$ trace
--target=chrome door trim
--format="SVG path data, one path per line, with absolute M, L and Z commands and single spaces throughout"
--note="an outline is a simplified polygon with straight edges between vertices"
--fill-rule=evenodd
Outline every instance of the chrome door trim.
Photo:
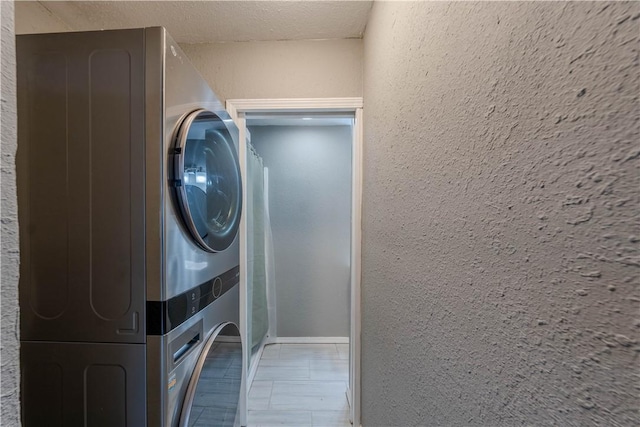
M 230 241 L 229 246 L 219 249 L 215 249 L 205 242 L 198 231 L 192 217 L 191 211 L 188 205 L 188 198 L 185 185 L 184 160 L 188 134 L 193 122 L 203 113 L 212 114 L 226 126 L 226 122 L 214 112 L 203 108 L 199 108 L 187 114 L 185 119 L 180 122 L 177 129 L 173 151 L 174 156 L 173 169 L 173 186 L 178 194 L 177 201 L 180 207 L 183 219 L 190 233 L 198 246 L 208 252 L 214 253 L 224 251 L 232 244 L 235 237 Z M 239 193 L 237 196 L 240 201 L 236 215 L 240 217 L 242 208 L 242 185 L 240 184 Z M 236 166 L 239 181 L 241 184 L 241 175 L 237 158 L 237 154 L 235 154 Z M 235 153 L 236 147 L 232 145 L 230 148 L 231 152 Z M 235 226 L 236 229 L 235 234 L 237 235 L 239 227 Z M 233 221 L 239 223 L 239 218 Z
M 187 136 L 193 122 L 197 118 L 200 113 L 208 111 L 201 108 L 188 113 L 185 119 L 180 122 L 176 134 L 174 149 L 174 166 L 173 174 L 174 184 L 173 186 L 178 194 L 177 200 L 182 214 L 182 218 L 190 233 L 198 245 L 209 252 L 213 252 L 206 244 L 199 234 L 191 216 L 188 204 L 188 200 L 184 184 L 185 180 L 184 173 L 184 153 L 186 146 Z M 181 182 L 178 185 L 177 181 Z

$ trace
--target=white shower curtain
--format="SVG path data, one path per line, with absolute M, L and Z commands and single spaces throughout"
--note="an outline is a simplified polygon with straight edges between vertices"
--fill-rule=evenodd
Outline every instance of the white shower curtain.
M 269 209 L 269 190 L 270 186 L 269 182 L 269 171 L 266 166 L 264 169 L 264 186 L 265 226 L 265 255 L 267 304 L 268 310 L 268 320 L 269 326 L 267 334 L 272 340 L 277 337 L 276 299 L 275 282 L 275 267 L 273 234 L 272 233 Z
M 269 316 L 267 296 L 267 275 L 266 234 L 270 234 L 270 228 L 265 207 L 264 176 L 264 169 L 262 160 L 250 144 L 249 155 L 247 161 L 247 174 L 248 192 L 247 197 L 248 205 L 246 210 L 247 214 L 248 236 L 248 312 L 252 314 L 249 323 L 249 334 L 252 353 L 256 351 L 259 345 L 267 334 L 269 329 Z

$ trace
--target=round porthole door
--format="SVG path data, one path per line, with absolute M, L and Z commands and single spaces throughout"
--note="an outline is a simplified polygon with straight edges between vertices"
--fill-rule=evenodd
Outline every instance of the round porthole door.
M 239 425 L 239 405 L 242 377 L 242 345 L 238 328 L 235 324 L 229 322 L 221 325 L 211 334 L 205 343 L 188 385 L 180 417 L 179 427 L 233 427 Z
M 228 248 L 234 240 L 237 234 L 240 220 L 242 197 L 242 189 L 238 158 L 233 140 L 223 121 L 213 112 L 205 110 L 197 110 L 187 116 L 177 134 L 174 151 L 174 172 L 173 181 L 182 217 L 187 228 L 197 244 L 203 249 L 210 252 L 219 252 Z

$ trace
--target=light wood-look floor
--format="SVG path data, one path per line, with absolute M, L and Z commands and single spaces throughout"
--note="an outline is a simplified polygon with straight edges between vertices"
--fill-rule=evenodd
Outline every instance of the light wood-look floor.
M 287 426 L 310 427 L 350 427 L 349 418 L 349 410 L 346 394 L 348 383 L 348 344 L 273 344 L 265 347 L 249 395 L 248 407 L 249 411 L 248 427 Z

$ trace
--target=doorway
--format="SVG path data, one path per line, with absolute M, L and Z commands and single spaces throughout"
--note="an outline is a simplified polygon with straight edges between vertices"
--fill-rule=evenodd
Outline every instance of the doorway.
M 359 425 L 360 353 L 360 252 L 361 228 L 362 98 L 341 98 L 337 99 L 244 100 L 227 100 L 227 108 L 240 128 L 240 164 L 245 179 L 244 206 L 259 205 L 271 197 L 281 197 L 275 206 L 280 206 L 288 195 L 277 186 L 275 191 L 269 182 L 278 179 L 277 172 L 266 167 L 263 175 L 264 156 L 272 167 L 282 168 L 277 162 L 287 156 L 295 155 L 296 150 L 303 150 L 306 156 L 315 156 L 313 144 L 304 147 L 293 145 L 286 147 L 287 142 L 282 133 L 295 120 L 298 124 L 302 118 L 307 121 L 303 127 L 308 131 L 319 128 L 322 120 L 325 127 L 334 132 L 344 132 L 344 125 L 348 124 L 348 136 L 343 147 L 332 147 L 347 154 L 346 162 L 347 170 L 343 171 L 346 190 L 342 192 L 344 206 L 348 215 L 343 235 L 345 246 L 342 257 L 345 282 L 344 296 L 348 296 L 343 302 L 346 325 L 339 325 L 339 313 L 324 321 L 326 329 L 324 333 L 311 330 L 322 324 L 323 320 L 319 318 L 314 322 L 313 304 L 304 307 L 313 292 L 321 289 L 321 285 L 311 283 L 307 290 L 300 289 L 298 313 L 293 313 L 293 322 L 273 318 L 274 302 L 279 301 L 282 306 L 295 307 L 296 301 L 287 301 L 287 290 L 278 289 L 280 299 L 268 286 L 263 293 L 247 286 L 246 278 L 255 274 L 269 276 L 269 272 L 254 271 L 256 263 L 248 249 L 254 243 L 253 227 L 265 227 L 260 222 L 264 216 L 251 208 L 252 215 L 244 215 L 241 224 L 241 284 L 241 330 L 245 337 L 256 339 L 245 339 L 247 346 L 243 363 L 246 381 L 244 396 L 248 398 L 248 393 L 254 380 L 262 353 L 269 358 L 277 354 L 312 353 L 317 350 L 325 357 L 332 358 L 331 353 L 335 351 L 335 361 L 309 361 L 317 366 L 332 365 L 329 369 L 344 365 L 349 374 L 346 390 L 349 418 L 355 425 Z M 261 314 L 263 323 L 250 321 L 255 305 L 255 298 L 264 298 L 263 305 L 272 308 L 270 314 Z M 318 199 L 310 198 L 302 205 L 324 203 L 330 209 L 327 197 L 323 201 L 320 189 L 316 189 Z M 262 196 L 253 191 L 256 176 L 266 190 Z M 266 142 L 271 138 L 283 145 L 280 156 L 275 152 L 277 144 Z M 298 165 L 300 177 L 312 163 Z M 316 174 L 341 175 L 328 170 L 315 170 Z M 262 142 L 255 140 L 258 150 L 250 144 L 253 132 Z M 248 399 L 241 409 L 246 418 Z M 256 382 L 256 386 L 264 388 L 269 384 L 265 382 Z M 279 239 L 280 248 L 292 247 Z M 340 194 L 339 182 L 335 180 L 336 190 Z M 317 250 L 316 256 L 329 251 Z M 248 177 L 252 181 L 251 186 L 247 185 Z M 316 140 L 316 148 L 323 145 Z M 312 176 L 314 172 L 309 170 L 307 175 Z M 287 270 L 281 264 L 279 270 Z M 341 375 L 332 369 L 333 375 Z M 245 417 L 242 425 L 248 425 Z M 341 270 L 334 261 L 335 269 Z M 333 156 L 342 156 L 334 151 Z M 307 319 L 303 313 L 310 313 Z M 296 217 L 288 215 L 288 220 Z M 308 277 L 304 281 L 314 281 Z M 334 237 L 340 239 L 338 232 Z M 330 150 L 329 144 L 324 148 Z M 301 187 L 296 190 L 304 192 Z M 281 283 L 280 288 L 287 286 Z M 329 330 L 334 331 L 327 336 Z M 296 239 L 295 235 L 288 238 Z M 267 216 L 269 209 L 267 202 Z

